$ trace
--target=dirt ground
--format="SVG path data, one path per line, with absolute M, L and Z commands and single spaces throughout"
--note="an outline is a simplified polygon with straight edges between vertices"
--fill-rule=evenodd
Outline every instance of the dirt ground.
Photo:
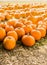
M 0 43 L 0 65 L 47 65 L 47 37 L 43 38 L 40 40 L 35 42 L 37 43 L 32 47 L 27 47 L 23 45 L 22 44 L 19 40 L 17 43 L 17 46 L 14 50 L 8 51 L 3 48 L 2 43 Z

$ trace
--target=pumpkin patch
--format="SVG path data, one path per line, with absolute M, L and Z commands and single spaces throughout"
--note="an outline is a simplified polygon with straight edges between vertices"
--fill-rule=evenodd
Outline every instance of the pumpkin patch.
M 1 7 L 0 12 L 0 41 L 4 42 L 3 43 L 4 48 L 8 50 L 14 49 L 16 46 L 18 40 L 20 40 L 21 41 L 23 45 L 28 46 L 33 46 L 35 44 L 36 40 L 39 41 L 40 39 L 45 37 L 47 32 L 47 5 L 45 4 L 40 5 L 42 4 L 25 4 L 21 5 L 21 6 L 17 4 L 18 5 L 10 4 L 12 5 L 8 4 L 10 5 L 5 5 Z

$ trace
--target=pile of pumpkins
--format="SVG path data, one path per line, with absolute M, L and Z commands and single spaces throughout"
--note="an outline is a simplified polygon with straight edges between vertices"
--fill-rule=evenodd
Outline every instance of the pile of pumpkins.
M 33 46 L 35 44 L 36 40 L 39 41 L 37 40 L 41 40 L 40 39 L 45 37 L 47 32 L 47 4 L 39 3 L 35 3 L 31 4 L 22 4 L 24 5 L 16 4 L 9 4 L 5 5 L 7 4 L 0 5 L 0 41 L 4 42 L 2 44 L 5 49 L 10 50 L 14 49 L 16 46 L 18 40 L 20 40 L 21 41 L 23 45 L 28 46 Z

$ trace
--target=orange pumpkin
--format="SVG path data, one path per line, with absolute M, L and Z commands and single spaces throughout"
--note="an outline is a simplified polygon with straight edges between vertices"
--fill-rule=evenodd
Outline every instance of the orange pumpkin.
M 3 42 L 3 45 L 5 49 L 10 50 L 14 49 L 16 45 L 15 37 L 14 39 L 12 36 L 9 36 L 5 37 L 5 38 Z
M 19 37 L 20 38 L 25 35 L 25 32 L 23 28 L 16 28 L 15 30 L 17 33 Z
M 41 32 L 37 30 L 33 30 L 29 33 L 36 39 L 34 40 L 40 40 L 41 38 Z
M 7 36 L 10 36 L 14 37 L 17 42 L 18 38 L 18 34 L 14 31 L 9 31 L 7 34 Z
M 28 35 L 24 35 L 22 38 L 22 43 L 26 46 L 33 46 L 35 44 L 35 40 L 33 36 Z
M 0 27 L 0 41 L 2 41 L 6 35 L 6 33 L 5 29 L 4 29 Z

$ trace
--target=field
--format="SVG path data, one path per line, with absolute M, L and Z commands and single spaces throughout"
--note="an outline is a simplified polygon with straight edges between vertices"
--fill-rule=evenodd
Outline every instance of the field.
M 42 2 L 42 0 L 26 0 L 28 1 L 24 0 L 9 0 L 11 1 L 7 0 L 0 0 L 0 3 L 15 3 L 13 2 L 21 4 L 26 3 L 31 3 L 38 2 Z M 46 3 L 47 1 L 47 0 L 43 0 L 43 3 Z
M 36 41 L 36 44 L 34 46 L 30 47 L 29 47 L 22 45 L 23 44 L 19 41 L 17 41 L 17 45 L 16 48 L 10 51 L 7 50 L 3 48 L 2 43 L 1 41 L 0 44 L 0 65 L 47 65 L 47 34 L 46 37 L 42 38 L 38 41 Z M 20 4 L 25 3 L 27 3 L 27 0 L 26 2 L 23 0 L 22 2 L 17 0 L 16 3 L 22 3 Z M 37 2 L 34 0 L 34 1 L 32 0 L 32 2 Z M 31 2 L 28 0 L 29 4 Z M 44 0 L 43 2 L 46 2 L 47 0 L 46 1 Z M 1 2 L 0 2 L 1 4 L 3 3 Z M 6 1 L 5 3 L 7 4 Z M 39 1 L 40 3 L 40 0 Z M 8 1 L 8 3 L 9 3 L 9 2 Z

